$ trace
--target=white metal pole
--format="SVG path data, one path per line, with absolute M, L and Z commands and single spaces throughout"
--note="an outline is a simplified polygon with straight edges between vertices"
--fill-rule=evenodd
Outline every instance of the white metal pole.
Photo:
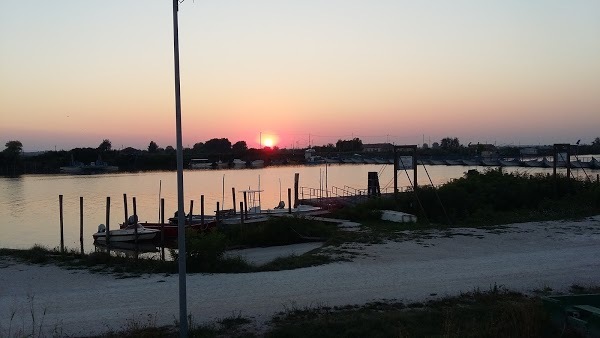
M 174 60 L 175 82 L 176 115 L 177 171 L 178 213 L 178 257 L 179 279 L 179 298 L 180 312 L 179 325 L 180 337 L 187 337 L 188 333 L 187 312 L 186 277 L 186 258 L 185 235 L 185 220 L 184 201 L 183 178 L 183 165 L 182 142 L 180 82 L 179 55 L 178 28 L 178 8 L 179 0 L 173 0 L 173 21 L 174 43 Z

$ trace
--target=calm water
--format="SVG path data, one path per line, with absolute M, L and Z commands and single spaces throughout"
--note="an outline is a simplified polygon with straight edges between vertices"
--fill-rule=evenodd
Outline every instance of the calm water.
M 169 218 L 177 208 L 177 193 L 176 172 L 151 172 L 141 173 L 90 175 L 26 175 L 16 178 L 0 178 L 0 247 L 11 248 L 28 248 L 37 243 L 52 248 L 60 246 L 59 195 L 64 195 L 64 225 L 65 247 L 79 249 L 79 205 L 80 195 L 84 200 L 84 246 L 86 251 L 94 251 L 92 236 L 100 223 L 106 223 L 106 197 L 111 197 L 110 225 L 113 229 L 124 220 L 123 194 L 126 193 L 129 201 L 128 212 L 133 214 L 132 197 L 136 197 L 139 220 L 153 222 L 159 220 L 159 190 L 165 201 L 165 215 Z M 238 209 L 242 196 L 239 191 L 250 188 L 257 189 L 260 182 L 262 209 L 275 207 L 281 199 L 287 204 L 287 189 L 293 187 L 295 173 L 300 173 L 300 187 L 318 188 L 322 186 L 342 188 L 346 186 L 358 189 L 366 189 L 368 172 L 373 171 L 379 172 L 382 191 L 387 188 L 391 191 L 393 187 L 392 165 L 335 165 L 269 167 L 260 169 L 224 170 L 185 170 L 184 177 L 185 209 L 189 209 L 190 200 L 194 199 L 194 213 L 199 213 L 200 196 L 205 195 L 205 214 L 214 213 L 217 202 L 221 202 L 224 208 L 232 208 L 232 188 L 236 188 L 236 202 Z M 450 166 L 426 166 L 434 184 L 442 184 L 451 179 L 461 177 L 466 170 L 482 167 Z M 533 173 L 551 173 L 553 169 L 538 169 L 512 168 L 513 171 Z M 421 165 L 418 172 L 420 185 L 431 184 Z M 399 172 L 399 186 L 409 186 L 409 181 L 404 172 Z

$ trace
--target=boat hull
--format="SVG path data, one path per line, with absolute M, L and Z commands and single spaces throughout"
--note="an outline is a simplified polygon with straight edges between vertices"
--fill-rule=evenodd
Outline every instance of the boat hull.
M 162 229 L 165 238 L 174 239 L 172 238 L 177 238 L 178 234 L 178 224 L 171 224 L 149 223 L 141 223 L 144 228 L 150 229 L 159 231 L 159 237 Z M 215 221 L 210 221 L 212 222 L 207 222 L 203 225 L 198 223 L 190 225 L 186 223 L 185 230 L 193 230 L 198 232 L 207 230 L 215 226 Z
M 149 241 L 154 239 L 160 231 L 158 230 L 145 228 L 138 223 L 136 224 L 128 224 L 126 228 L 119 229 L 113 230 L 108 231 L 109 237 L 109 242 L 120 242 Z M 99 224 L 98 231 L 93 236 L 94 240 L 98 242 L 107 242 L 107 230 L 103 224 Z
M 114 242 L 132 242 L 136 240 L 136 236 L 135 233 L 121 233 L 110 231 L 109 241 Z M 160 231 L 150 231 L 148 232 L 139 232 L 137 235 L 137 241 L 149 241 L 154 239 Z M 106 233 L 95 233 L 93 236 L 94 240 L 100 242 L 106 242 Z

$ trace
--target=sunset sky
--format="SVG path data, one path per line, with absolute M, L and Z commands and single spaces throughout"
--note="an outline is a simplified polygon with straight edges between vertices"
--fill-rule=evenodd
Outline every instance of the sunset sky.
M 250 147 L 259 147 L 259 136 L 275 135 L 278 147 L 319 145 L 359 136 L 366 143 L 419 144 L 433 142 L 447 136 L 458 137 L 462 143 L 477 142 L 515 145 L 590 142 L 600 134 L 600 0 L 568 0 L 443 1 L 361 0 L 187 0 L 179 6 L 183 137 L 184 147 L 216 137 L 247 141 Z M 129 147 L 146 148 L 152 139 L 162 147 L 175 144 L 175 113 L 173 79 L 173 34 L 171 0 L 23 0 L 0 1 L 0 147 L 9 140 L 21 140 L 26 151 L 97 147 L 103 139 L 110 139 L 114 148 Z

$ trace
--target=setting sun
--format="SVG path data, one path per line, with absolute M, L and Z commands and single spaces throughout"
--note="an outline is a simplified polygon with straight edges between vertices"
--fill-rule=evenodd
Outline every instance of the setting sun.
M 275 135 L 272 133 L 263 133 L 265 132 L 261 133 L 258 140 L 257 140 L 261 147 L 267 147 L 271 148 L 277 145 L 279 138 Z
M 274 143 L 273 139 L 271 138 L 268 138 L 264 139 L 263 145 L 266 147 L 273 147 Z

